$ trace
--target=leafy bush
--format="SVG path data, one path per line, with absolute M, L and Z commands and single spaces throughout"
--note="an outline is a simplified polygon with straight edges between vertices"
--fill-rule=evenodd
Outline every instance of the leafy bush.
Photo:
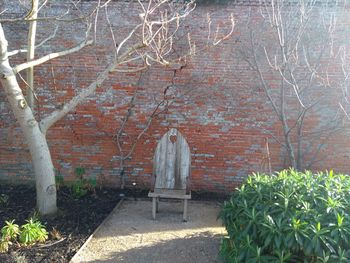
M 324 173 L 313 174 L 309 170 L 303 173 L 292 170 L 284 170 L 273 176 L 254 174 L 248 178 L 246 182 L 232 194 L 230 200 L 225 202 L 222 210 L 219 216 L 226 227 L 228 236 L 222 240 L 220 252 L 224 259 L 230 262 L 344 262 L 350 262 L 350 177 L 342 174 L 335 174 L 331 171 Z
M 13 222 L 16 220 L 11 220 L 13 221 L 5 221 L 5 226 L 1 228 L 0 245 L 0 253 L 3 253 L 8 251 L 9 247 L 12 243 L 12 241 L 16 241 L 18 234 L 19 236 L 20 230 L 18 225 Z
M 79 179 L 75 181 L 74 182 L 71 186 L 71 190 L 73 195 L 75 198 L 79 198 L 83 197 L 89 192 L 95 193 L 95 191 L 97 184 L 96 179 L 88 179 L 82 178 L 84 179 Z
M 12 241 L 10 240 L 15 241 L 20 232 L 20 229 L 18 225 L 13 222 L 16 220 L 11 220 L 13 221 L 5 221 L 5 225 L 1 230 L 2 238 L 3 240 Z
M 85 189 L 85 183 L 83 179 L 79 180 L 77 180 L 72 184 L 71 189 L 72 193 L 75 198 L 80 198 L 86 195 L 88 191 L 89 190 Z
M 20 227 L 13 222 L 16 220 L 6 221 L 4 226 L 1 228 L 0 243 L 0 253 L 7 252 L 10 246 L 13 242 L 17 242 L 17 239 L 19 239 L 20 244 L 27 246 L 33 244 L 37 242 L 45 242 L 48 238 L 48 233 L 45 228 L 39 220 L 35 213 L 25 224 Z
M 27 223 L 21 226 L 21 230 L 19 238 L 20 243 L 25 245 L 29 245 L 38 242 L 45 242 L 48 238 L 48 233 L 45 228 L 41 223 L 41 222 L 35 219 L 31 218 L 31 219 L 27 220 Z

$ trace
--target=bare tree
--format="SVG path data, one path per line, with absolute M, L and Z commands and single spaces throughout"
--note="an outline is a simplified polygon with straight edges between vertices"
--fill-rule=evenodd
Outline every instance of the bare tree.
M 26 14 L 15 17 L 4 5 L 4 9 L 0 11 L 0 69 L 1 83 L 16 119 L 19 123 L 29 147 L 32 159 L 36 181 L 37 205 L 39 212 L 43 214 L 56 213 L 56 193 L 54 169 L 46 137 L 48 129 L 72 110 L 85 99 L 93 94 L 98 87 L 114 73 L 134 72 L 143 70 L 155 64 L 167 66 L 185 61 L 187 57 L 194 55 L 196 49 L 189 33 L 187 45 L 180 54 L 173 52 L 173 46 L 182 21 L 195 9 L 194 1 L 187 1 L 183 3 L 177 3 L 169 0 L 137 1 L 141 10 L 137 18 L 139 22 L 134 24 L 132 29 L 117 43 L 115 33 L 117 29 L 109 21 L 109 5 L 114 4 L 111 0 L 97 0 L 93 8 L 81 9 L 82 1 L 69 1 L 62 4 L 66 9 L 59 14 L 51 15 L 49 5 L 43 15 L 39 14 L 49 4 L 47 0 L 40 1 L 32 0 L 30 4 L 24 5 L 22 10 L 27 10 Z M 31 69 L 53 59 L 81 51 L 85 47 L 93 45 L 98 40 L 96 36 L 100 26 L 107 26 L 99 24 L 101 13 L 105 13 L 105 21 L 110 30 L 113 50 L 110 54 L 110 58 L 106 68 L 97 74 L 96 79 L 86 87 L 82 89 L 66 103 L 40 120 L 36 118 L 33 112 L 32 103 L 28 104 L 18 83 L 17 76 L 21 77 L 20 72 L 28 70 L 27 80 L 26 84 L 30 90 L 28 97 L 35 96 L 32 73 Z M 61 23 L 80 23 L 80 28 L 84 28 L 84 39 L 75 46 L 43 55 L 35 59 L 35 48 L 40 47 L 42 42 L 48 42 L 56 36 L 56 29 L 52 30 L 50 36 L 39 44 L 35 45 L 35 30 L 37 21 L 51 23 L 57 26 Z M 8 50 L 12 45 L 8 43 L 2 25 L 6 26 L 13 23 L 26 23 L 29 27 L 28 44 L 26 49 Z M 10 57 L 22 53 L 27 53 L 27 61 L 14 66 L 10 66 Z M 233 28 L 233 18 L 232 27 L 228 34 L 219 39 L 226 39 L 232 32 Z M 218 39 L 214 39 L 213 45 L 220 43 Z
M 340 83 L 332 83 L 327 79 L 329 86 L 333 87 L 336 86 L 341 89 L 342 93 L 341 99 L 339 99 L 338 104 L 340 108 L 345 115 L 348 121 L 349 119 L 350 121 L 350 89 L 349 91 L 350 83 L 350 55 L 346 45 L 341 45 L 338 51 L 336 56 L 339 60 L 340 67 L 339 71 L 341 71 L 343 81 Z
M 151 111 L 147 119 L 143 129 L 138 133 L 136 137 L 131 139 L 131 145 L 126 150 L 123 143 L 127 134 L 125 130 L 126 126 L 132 115 L 137 102 L 137 98 L 139 95 L 139 89 L 141 82 L 142 76 L 141 74 L 136 89 L 130 100 L 127 111 L 125 115 L 122 119 L 122 122 L 119 128 L 113 138 L 116 144 L 119 153 L 118 160 L 119 158 L 120 180 L 120 185 L 123 190 L 125 186 L 125 162 L 132 157 L 133 154 L 138 143 L 142 137 L 147 131 L 150 127 L 154 119 L 167 110 L 169 106 L 169 100 L 167 96 L 167 92 L 170 86 L 165 87 L 163 94 L 162 99 L 158 101 L 155 101 L 155 105 Z
M 248 37 L 240 39 L 244 48 L 240 48 L 240 55 L 255 73 L 255 77 L 258 81 L 272 109 L 280 124 L 282 136 L 281 137 L 270 134 L 283 148 L 287 156 L 287 165 L 299 169 L 309 169 L 315 162 L 319 161 L 318 154 L 325 145 L 329 137 L 343 128 L 342 119 L 344 115 L 340 113 L 340 109 L 334 101 L 337 101 L 339 90 L 329 88 L 331 83 L 344 81 L 338 76 L 331 76 L 328 70 L 337 64 L 334 53 L 337 48 L 335 41 L 336 25 L 336 19 L 342 11 L 342 5 L 336 1 L 318 1 L 262 0 L 259 7 L 252 11 L 247 26 Z M 319 121 L 317 125 L 313 124 L 315 120 Z
M 125 170 L 127 161 L 131 159 L 137 145 L 149 129 L 154 121 L 163 117 L 167 114 L 172 105 L 176 101 L 180 101 L 191 94 L 191 92 L 195 92 L 195 90 L 191 85 L 191 80 L 189 80 L 183 84 L 176 83 L 176 78 L 178 74 L 181 74 L 181 70 L 187 66 L 183 65 L 173 69 L 168 74 L 172 74 L 170 83 L 164 86 L 162 92 L 153 97 L 153 102 L 150 102 L 151 108 L 146 115 L 147 117 L 145 123 L 141 124 L 142 128 L 133 136 L 127 134 L 126 128 L 130 120 L 135 113 L 138 102 L 138 97 L 143 95 L 139 88 L 143 83 L 143 76 L 148 73 L 146 72 L 141 73 L 137 83 L 136 89 L 131 97 L 125 114 L 122 118 L 121 124 L 118 128 L 113 138 L 116 144 L 118 152 L 118 156 L 113 158 L 118 160 L 119 164 L 118 164 L 120 172 L 120 181 L 121 189 L 124 189 L 126 181 L 126 172 Z M 127 145 L 124 145 L 127 141 L 131 143 Z

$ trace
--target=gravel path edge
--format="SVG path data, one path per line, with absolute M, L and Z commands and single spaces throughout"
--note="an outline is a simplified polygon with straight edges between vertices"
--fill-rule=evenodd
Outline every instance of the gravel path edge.
M 120 207 L 124 200 L 124 198 L 122 198 L 113 209 L 109 214 L 101 223 L 93 232 L 79 249 L 72 258 L 69 262 L 70 263 L 79 263 L 79 261 L 77 261 L 77 256 L 80 252 L 81 251 L 85 248 L 90 241 L 96 234 L 100 229 L 103 224 L 113 215 L 115 211 L 117 211 Z

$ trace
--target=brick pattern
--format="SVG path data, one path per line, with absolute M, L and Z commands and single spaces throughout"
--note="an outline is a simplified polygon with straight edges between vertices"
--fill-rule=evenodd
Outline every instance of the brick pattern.
M 152 160 L 156 145 L 164 133 L 172 127 L 176 127 L 185 137 L 189 144 L 192 156 L 192 178 L 191 183 L 194 190 L 229 192 L 242 182 L 247 175 L 256 171 L 267 171 L 266 146 L 266 139 L 268 139 L 273 171 L 288 167 L 283 149 L 272 137 L 282 138 L 280 124 L 252 72 L 235 51 L 235 47 L 245 33 L 242 28 L 245 23 L 249 12 L 254 12 L 258 15 L 257 9 L 251 6 L 231 4 L 226 6 L 212 5 L 199 6 L 183 28 L 192 30 L 192 39 L 198 43 L 198 50 L 205 44 L 207 34 L 206 21 L 207 13 L 211 14 L 213 24 L 224 26 L 231 11 L 237 19 L 235 34 L 221 46 L 200 51 L 184 69 L 177 70 L 174 78 L 174 70 L 156 66 L 140 77 L 139 73 L 113 74 L 94 95 L 50 129 L 47 135 L 54 163 L 58 173 L 64 176 L 66 180 L 74 180 L 74 168 L 84 167 L 89 177 L 96 177 L 108 186 L 118 187 L 120 180 L 119 152 L 114 137 L 126 115 L 129 101 L 138 87 L 138 93 L 132 115 L 127 123 L 122 138 L 124 151 L 130 149 L 132 143 L 145 126 L 148 117 L 162 97 L 165 87 L 175 83 L 169 90 L 171 97 L 171 103 L 168 110 L 158 115 L 144 135 L 137 144 L 131 159 L 125 160 L 125 172 L 128 186 L 135 181 L 139 187 L 149 187 L 152 173 Z M 111 46 L 109 30 L 105 25 L 98 33 L 99 46 L 95 48 L 86 48 L 82 52 L 51 61 L 36 68 L 36 83 L 39 100 L 40 116 L 45 116 L 66 101 L 96 78 L 99 71 L 105 66 Z M 4 93 L 0 89 L 0 179 L 30 179 L 33 175 L 29 152 L 11 112 Z M 345 129 L 327 140 L 325 146 L 320 152 L 320 162 L 316 163 L 313 170 L 332 169 L 345 172 L 349 171 L 349 156 L 350 142 L 347 138 L 348 130 Z M 117 42 L 126 35 L 133 20 L 139 11 L 134 2 L 117 2 L 112 7 L 114 14 L 111 18 L 112 25 L 118 26 Z M 71 46 L 82 39 L 76 24 L 66 24 L 58 32 L 58 39 L 43 48 L 45 52 Z M 12 49 L 18 48 L 25 38 L 22 24 L 4 27 Z M 321 122 L 324 117 L 320 112 L 315 112 L 309 119 L 310 130 Z M 53 25 L 44 25 L 39 28 L 39 36 L 43 38 Z M 83 8 L 91 8 L 93 2 L 82 2 Z M 177 48 L 186 42 L 180 39 Z M 106 22 L 101 14 L 101 25 Z M 21 57 L 12 62 L 17 63 L 21 61 Z

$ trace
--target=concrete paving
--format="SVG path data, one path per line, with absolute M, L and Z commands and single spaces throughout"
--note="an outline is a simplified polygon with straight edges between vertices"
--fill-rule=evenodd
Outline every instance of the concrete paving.
M 220 241 L 222 237 L 226 232 L 222 226 L 221 222 L 217 221 L 217 216 L 220 209 L 219 205 L 213 202 L 195 201 L 190 201 L 188 207 L 188 222 L 182 222 L 182 203 L 178 201 L 161 200 L 157 216 L 157 220 L 152 220 L 152 205 L 151 201 L 123 201 L 119 208 L 114 210 L 83 248 L 72 258 L 72 263 L 90 262 L 103 263 L 111 262 L 136 263 L 192 263 L 221 262 L 218 255 Z

